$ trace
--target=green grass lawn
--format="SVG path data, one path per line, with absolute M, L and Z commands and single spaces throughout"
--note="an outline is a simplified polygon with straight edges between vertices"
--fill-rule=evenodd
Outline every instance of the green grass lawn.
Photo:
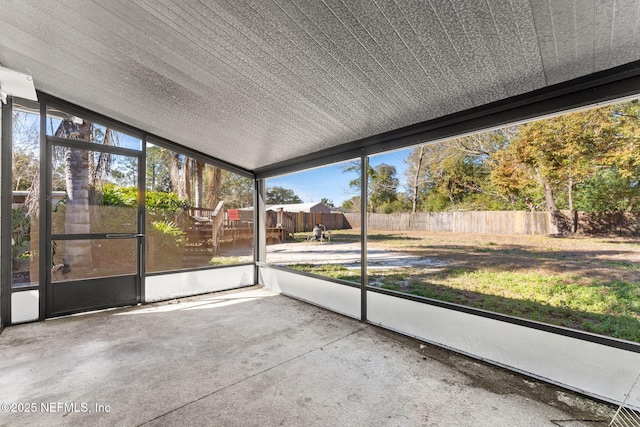
M 407 267 L 370 270 L 368 280 L 370 285 L 396 291 L 449 302 L 499 313 L 633 341 L 640 342 L 640 265 L 637 261 L 640 250 L 638 243 L 630 240 L 570 238 L 560 240 L 543 236 L 530 236 L 529 240 L 518 237 L 517 241 L 500 242 L 465 239 L 455 236 L 417 236 L 400 233 L 378 233 L 369 238 L 371 248 L 399 251 L 448 262 L 445 267 L 430 269 Z M 296 264 L 288 267 L 298 270 L 359 283 L 360 271 L 337 265 Z

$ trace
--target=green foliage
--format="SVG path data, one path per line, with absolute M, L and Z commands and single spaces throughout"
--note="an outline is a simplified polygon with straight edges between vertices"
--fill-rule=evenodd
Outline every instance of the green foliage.
M 401 194 L 397 195 L 395 200 L 388 201 L 383 203 L 376 206 L 376 212 L 387 214 L 396 213 L 406 212 L 411 210 L 411 204 L 409 200 Z
M 220 200 L 224 200 L 225 204 L 225 208 L 243 208 L 253 206 L 254 201 L 253 200 L 253 181 L 250 179 L 226 170 L 222 170 L 222 181 L 220 191 Z
M 369 202 L 372 212 L 378 212 L 383 205 L 388 205 L 393 203 L 397 200 L 398 192 L 399 180 L 396 175 L 396 167 L 383 163 L 375 166 L 369 173 Z
M 349 269 L 342 265 L 336 264 L 326 264 L 320 265 L 304 263 L 292 264 L 286 267 L 298 271 L 308 272 L 317 275 L 355 282 L 360 282 L 360 271 L 357 269 Z
M 157 211 L 177 213 L 182 212 L 190 208 L 190 203 L 187 199 L 181 201 L 175 193 L 152 191 L 146 191 L 146 209 L 153 211 Z M 105 184 L 102 188 L 102 199 L 103 205 L 108 206 L 135 207 L 137 203 L 138 192 L 136 187 L 125 187 L 112 184 Z
M 360 212 L 360 198 L 359 196 L 355 196 L 351 198 L 343 201 L 342 205 L 341 203 L 341 208 L 342 208 L 350 212 Z
M 12 159 L 13 166 L 12 173 L 13 182 L 12 187 L 14 191 L 22 191 L 29 190 L 37 179 L 39 175 L 39 159 L 31 152 L 29 152 L 19 147 L 14 147 Z
M 147 253 L 147 271 L 157 271 L 170 270 L 182 268 L 185 239 L 185 234 L 179 226 L 173 221 L 151 221 L 147 231 L 148 236 L 147 239 L 148 244 Z
M 151 221 L 152 229 L 152 233 L 156 231 L 165 235 L 171 236 L 175 237 L 178 241 L 184 236 L 184 232 L 172 221 Z
M 14 258 L 24 257 L 28 252 L 30 248 L 29 241 L 30 243 L 31 219 L 24 205 L 22 208 L 12 209 L 12 254 Z
M 149 144 L 148 143 L 146 151 L 146 188 L 151 191 L 166 192 L 171 192 L 170 171 L 170 164 L 171 158 L 169 150 Z
M 177 194 L 168 192 L 160 192 L 148 191 L 146 194 L 146 206 L 148 210 L 155 211 L 160 211 L 178 213 L 188 210 L 191 206 L 190 200 L 186 199 L 180 200 Z
M 210 259 L 208 263 L 210 265 L 218 266 L 227 265 L 234 265 L 238 264 L 251 262 L 252 258 L 244 256 L 215 256 Z
M 407 189 L 406 196 L 412 207 L 404 207 L 404 211 L 497 210 L 525 210 L 554 212 L 554 221 L 561 231 L 559 209 L 580 210 L 589 212 L 638 211 L 640 200 L 640 137 L 640 102 L 630 102 L 586 110 L 474 135 L 416 147 L 409 151 L 405 160 Z M 394 200 L 402 201 L 401 193 L 378 196 L 375 179 L 383 176 L 370 167 L 370 208 L 375 212 L 395 212 L 398 205 Z M 345 170 L 359 170 L 359 163 L 354 163 Z M 349 183 L 355 187 L 360 184 L 357 179 Z
M 394 208 L 390 208 L 397 200 L 399 195 L 398 190 L 400 182 L 397 176 L 397 172 L 395 167 L 386 163 L 382 163 L 374 167 L 367 163 L 368 183 L 368 194 L 369 210 L 373 212 L 380 212 L 384 205 L 386 211 L 394 211 Z M 353 161 L 346 166 L 343 171 L 345 173 L 360 172 L 360 161 Z M 360 198 L 354 197 L 348 201 L 343 202 L 343 208 L 355 211 L 359 211 L 359 201 L 357 208 L 354 202 Z M 350 181 L 349 185 L 352 191 L 360 191 L 361 181 L 359 177 Z
M 137 202 L 138 192 L 136 187 L 125 187 L 113 184 L 104 184 L 102 188 L 102 205 L 109 206 L 133 207 L 137 206 Z
M 577 210 L 587 212 L 604 212 L 627 211 L 636 211 L 640 210 L 640 187 L 637 178 L 623 177 L 616 168 L 599 169 L 593 177 L 576 186 L 576 196 L 575 205 Z
M 266 194 L 266 204 L 291 204 L 302 203 L 302 199 L 297 195 L 290 189 L 286 189 L 282 187 L 276 186 L 267 189 Z

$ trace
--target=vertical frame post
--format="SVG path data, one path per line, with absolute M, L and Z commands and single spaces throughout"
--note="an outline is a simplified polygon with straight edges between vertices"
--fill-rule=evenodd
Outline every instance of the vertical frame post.
M 51 279 L 52 254 L 51 249 L 51 197 L 52 165 L 52 148 L 47 144 L 46 126 L 48 98 L 39 94 L 40 106 L 40 165 L 39 210 L 39 281 L 38 285 L 39 293 L 39 320 L 45 320 L 51 296 L 48 290 L 48 285 Z
M 145 295 L 146 291 L 145 287 L 146 267 L 146 181 L 146 134 L 141 139 L 141 151 L 138 157 L 138 210 L 138 235 L 137 239 L 138 257 L 138 280 L 139 282 L 137 299 L 141 303 L 145 303 Z
M 11 243 L 12 229 L 12 108 L 12 98 L 9 97 L 6 104 L 1 104 L 0 115 L 0 151 L 0 184 L 1 188 L 0 201 L 0 218 L 1 226 L 0 233 L 1 237 L 0 250 L 0 329 L 5 326 L 11 324 L 11 292 L 12 270 L 12 247 Z
M 367 259 L 367 220 L 368 214 L 367 210 L 368 204 L 368 156 L 362 155 L 360 159 L 361 167 L 361 174 L 360 178 L 361 186 L 361 202 L 360 206 L 361 216 L 361 296 L 361 322 L 367 322 L 367 288 L 368 284 L 367 267 L 368 260 Z

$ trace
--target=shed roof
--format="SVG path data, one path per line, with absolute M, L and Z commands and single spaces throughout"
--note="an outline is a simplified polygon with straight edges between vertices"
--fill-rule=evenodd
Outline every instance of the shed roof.
M 330 208 L 323 203 L 319 202 L 310 202 L 312 203 L 290 204 L 282 204 L 268 205 L 266 210 L 276 210 L 281 208 L 287 212 L 311 212 L 315 208 L 324 209 L 322 210 L 330 211 Z

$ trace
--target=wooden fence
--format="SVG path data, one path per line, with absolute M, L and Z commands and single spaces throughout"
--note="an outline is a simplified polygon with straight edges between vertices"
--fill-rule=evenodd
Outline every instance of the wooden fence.
M 476 211 L 472 212 L 431 212 L 386 214 L 368 213 L 368 226 L 370 230 L 391 231 L 421 231 L 467 233 L 508 234 L 530 234 L 537 235 L 554 234 L 555 230 L 548 212 L 511 211 Z M 591 235 L 607 235 L 640 236 L 640 214 L 636 213 L 578 213 L 578 234 Z M 361 225 L 360 213 L 344 213 L 345 218 L 352 229 L 359 229 Z M 566 216 L 569 212 L 563 212 Z
M 421 231 L 467 233 L 508 234 L 550 234 L 552 227 L 549 214 L 546 212 L 508 211 L 476 211 L 472 212 L 433 212 L 386 214 L 368 213 L 368 226 L 370 230 L 393 231 Z M 346 213 L 345 217 L 353 228 L 360 228 L 360 213 Z
M 348 229 L 352 228 L 350 224 L 342 213 L 316 213 L 294 212 L 284 212 L 285 216 L 292 219 L 294 232 L 303 232 L 312 231 L 316 223 L 317 224 L 323 224 L 327 230 Z M 267 225 L 276 223 L 277 221 L 276 211 L 267 211 Z
M 618 212 L 612 213 L 578 213 L 578 233 L 592 235 L 610 235 L 633 236 L 640 236 L 640 213 Z

